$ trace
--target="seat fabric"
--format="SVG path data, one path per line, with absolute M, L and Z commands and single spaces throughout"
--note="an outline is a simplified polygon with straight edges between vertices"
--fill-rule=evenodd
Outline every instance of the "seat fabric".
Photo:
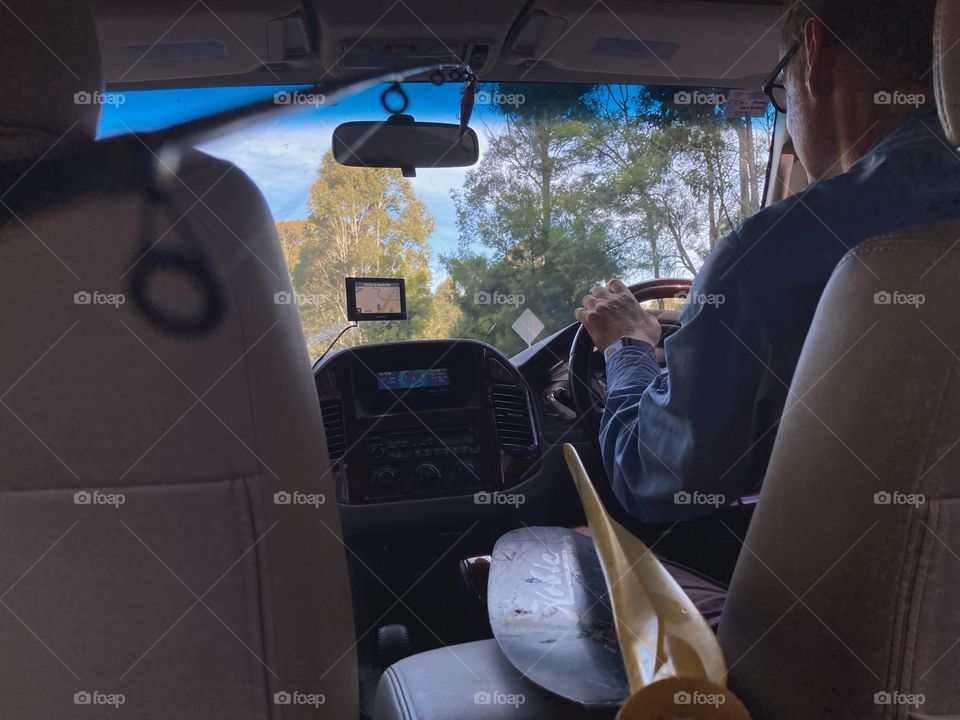
M 821 717 L 880 719 L 922 697 L 911 709 L 936 717 L 960 714 L 960 654 L 952 648 L 960 636 L 960 610 L 953 590 L 960 585 L 960 449 L 960 389 L 956 351 L 960 332 L 960 303 L 956 279 L 960 270 L 960 223 L 903 232 L 865 242 L 839 264 L 825 292 L 800 359 L 758 505 L 730 586 L 719 634 L 730 668 L 730 684 L 758 720 Z M 884 292 L 922 298 L 918 305 L 883 303 Z
M 394 664 L 385 673 L 379 684 L 376 701 L 375 720 L 438 720 L 448 718 L 460 720 L 489 720 L 493 718 L 509 718 L 516 720 L 612 719 L 616 712 L 608 710 L 588 710 L 553 695 L 523 678 L 501 652 L 495 640 L 485 640 L 437 649 L 416 655 Z
M 0 687 L 4 716 L 24 720 L 77 717 L 195 718 L 199 720 L 270 720 L 316 717 L 358 718 L 355 635 L 345 556 L 318 403 L 296 308 L 273 300 L 291 287 L 271 216 L 256 186 L 232 164 L 189 150 L 161 161 L 135 137 L 102 145 L 92 142 L 100 106 L 86 100 L 101 92 L 94 22 L 84 1 L 64 4 L 46 0 L 7 0 L 0 8 L 0 89 L 8 100 L 0 111 L 0 333 L 0 633 Z M 197 336 L 166 333 L 139 311 L 130 294 L 130 279 L 143 253 L 143 239 L 159 248 L 200 250 L 223 288 L 225 315 L 213 331 Z M 155 276 L 155 294 L 165 306 L 188 309 L 198 302 L 197 287 L 176 272 Z M 167 201 L 159 213 L 138 169 L 152 166 L 167 178 Z M 65 185 L 55 203 L 37 206 L 38 192 Z

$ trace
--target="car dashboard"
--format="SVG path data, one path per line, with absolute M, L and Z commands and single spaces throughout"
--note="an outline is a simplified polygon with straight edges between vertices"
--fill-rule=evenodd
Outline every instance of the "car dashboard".
M 539 419 L 529 386 L 514 366 L 494 348 L 479 341 L 461 340 L 419 341 L 360 346 L 341 350 L 316 366 L 314 374 L 339 501 L 348 507 L 470 495 L 476 502 L 493 504 L 536 472 L 541 458 Z

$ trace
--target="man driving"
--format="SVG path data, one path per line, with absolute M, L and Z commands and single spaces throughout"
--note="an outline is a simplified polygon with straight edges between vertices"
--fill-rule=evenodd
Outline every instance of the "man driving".
M 756 491 L 763 479 L 790 384 L 820 296 L 834 268 L 848 251 L 866 239 L 905 228 L 960 218 L 960 156 L 947 142 L 936 112 L 932 85 L 934 0 L 807 0 L 795 4 L 786 15 L 781 60 L 764 89 L 783 113 L 799 160 L 812 181 L 805 190 L 748 218 L 718 243 L 696 278 L 681 317 L 681 329 L 665 341 L 666 371 L 661 371 L 653 351 L 661 336 L 658 320 L 639 306 L 623 282 L 615 280 L 586 296 L 575 314 L 606 357 L 608 393 L 600 434 L 604 462 L 612 487 L 627 510 L 643 522 L 661 522 L 694 518 Z M 891 277 L 889 292 L 902 290 Z

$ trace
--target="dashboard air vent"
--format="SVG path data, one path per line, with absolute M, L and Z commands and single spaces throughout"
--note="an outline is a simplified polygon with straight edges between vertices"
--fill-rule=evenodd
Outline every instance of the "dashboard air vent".
M 502 445 L 508 447 L 530 448 L 534 446 L 533 430 L 528 406 L 524 395 L 520 389 L 507 387 L 496 387 L 492 392 L 495 413 L 497 434 Z
M 339 460 L 345 454 L 345 439 L 343 411 L 340 399 L 322 401 L 320 404 L 327 444 L 328 452 L 331 462 Z

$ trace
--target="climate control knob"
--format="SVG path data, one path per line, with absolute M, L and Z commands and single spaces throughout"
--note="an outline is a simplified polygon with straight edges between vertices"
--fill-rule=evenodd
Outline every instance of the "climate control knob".
M 418 483 L 425 486 L 431 485 L 440 480 L 441 474 L 437 467 L 431 464 L 422 464 L 415 470 L 415 477 Z
M 377 486 L 384 488 L 389 488 L 396 484 L 398 477 L 397 472 L 391 467 L 380 467 L 374 473 L 373 479 Z

